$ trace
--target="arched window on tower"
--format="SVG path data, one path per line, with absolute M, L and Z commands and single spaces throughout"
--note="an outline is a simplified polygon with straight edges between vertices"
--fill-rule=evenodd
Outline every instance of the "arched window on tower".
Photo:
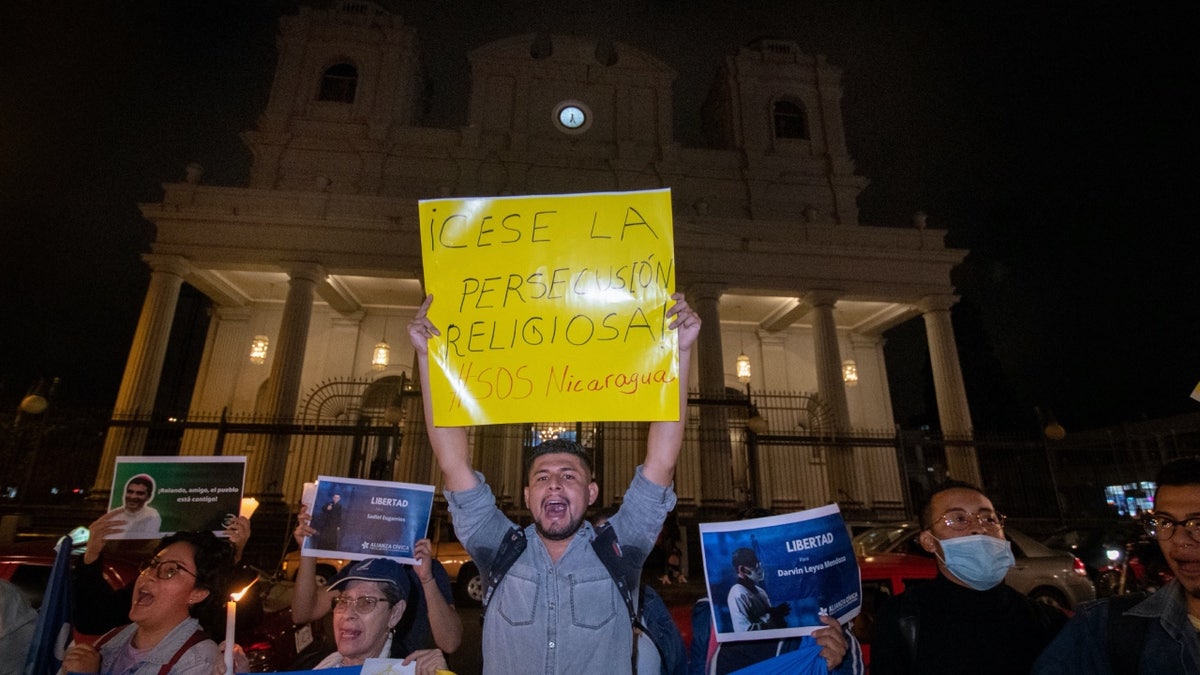
M 776 138 L 787 139 L 798 139 L 805 140 L 809 138 L 807 121 L 805 112 L 802 106 L 794 102 L 786 100 L 779 100 L 774 103 L 773 110 L 774 132 Z
M 324 73 L 322 77 L 318 100 L 345 103 L 353 103 L 355 95 L 358 76 L 357 69 L 353 65 L 346 63 L 340 63 L 329 67 Z

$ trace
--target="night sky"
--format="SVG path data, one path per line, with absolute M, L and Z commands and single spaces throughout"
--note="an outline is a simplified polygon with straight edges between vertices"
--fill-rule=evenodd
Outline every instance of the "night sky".
M 429 0 L 379 2 L 417 28 L 434 96 L 426 124 L 448 128 L 464 124 L 468 75 L 466 51 L 487 41 L 549 27 L 560 32 L 605 33 L 653 53 L 676 68 L 675 135 L 684 145 L 699 145 L 699 109 L 721 60 L 758 35 L 794 39 L 807 54 L 824 54 L 844 71 L 844 110 L 850 153 L 871 184 L 859 199 L 863 224 L 906 227 L 917 209 L 929 213 L 929 227 L 948 230 L 947 244 L 972 251 L 953 278 L 963 298 L 954 316 L 974 420 L 981 430 L 1023 430 L 1034 406 L 1051 409 L 1068 431 L 1200 410 L 1188 396 L 1200 377 L 1200 356 L 1194 346 L 1200 323 L 1193 258 L 1200 249 L 1192 160 L 1200 149 L 1194 89 L 1200 64 L 1194 49 L 1195 10 L 1112 3 L 1081 5 L 1086 10 L 1046 9 L 1036 2 L 926 2 L 641 0 L 583 2 Z M 148 250 L 154 228 L 139 216 L 136 204 L 161 199 L 160 183 L 180 180 L 187 162 L 201 162 L 207 184 L 246 185 L 250 158 L 237 133 L 251 128 L 266 103 L 273 71 L 275 20 L 298 3 L 260 0 L 131 0 L 78 3 L 22 0 L 0 4 L 0 314 L 0 405 L 13 406 L 39 376 L 60 377 L 59 405 L 112 407 L 150 273 L 138 257 Z M 916 320 L 890 333 L 887 351 L 898 423 L 929 419 L 922 323 Z

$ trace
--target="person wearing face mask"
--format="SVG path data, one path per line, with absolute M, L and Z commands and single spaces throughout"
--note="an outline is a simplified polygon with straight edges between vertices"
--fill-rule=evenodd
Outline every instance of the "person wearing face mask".
M 920 510 L 921 526 L 919 545 L 937 559 L 938 577 L 928 582 L 912 586 L 881 607 L 874 620 L 871 639 L 871 671 L 873 675 L 1025 674 L 1067 620 L 1066 615 L 1050 605 L 1030 600 L 1002 582 L 1015 561 L 1003 530 L 1004 518 L 979 488 L 953 480 L 934 489 Z
M 765 575 L 761 564 L 755 552 L 749 548 L 739 548 L 732 554 L 732 563 L 737 575 L 737 582 L 731 588 L 727 597 L 734 631 L 739 632 L 786 628 L 786 617 L 790 611 L 790 605 L 786 602 L 773 606 L 765 589 L 762 584 Z

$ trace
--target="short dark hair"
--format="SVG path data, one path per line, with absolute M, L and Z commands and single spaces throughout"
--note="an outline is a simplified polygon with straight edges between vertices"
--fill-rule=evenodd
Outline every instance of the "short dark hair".
M 195 564 L 195 586 L 209 591 L 207 598 L 189 608 L 190 615 L 197 618 L 207 617 L 213 609 L 227 600 L 229 580 L 234 567 L 234 547 L 228 540 L 216 537 L 211 531 L 181 531 L 164 537 L 155 549 L 155 555 L 174 543 L 183 542 L 192 547 Z
M 965 489 L 974 491 L 986 497 L 986 493 L 979 487 L 963 481 L 950 479 L 935 485 L 922 501 L 918 510 L 918 514 L 922 531 L 932 526 L 934 515 L 932 511 L 932 503 L 937 494 L 953 489 Z
M 735 572 L 741 567 L 752 567 L 760 563 L 757 555 L 753 549 L 743 547 L 735 550 L 732 555 L 732 562 Z
M 525 462 L 525 471 L 527 478 L 535 460 L 539 457 L 550 454 L 568 454 L 578 457 L 583 463 L 590 477 L 594 474 L 591 454 L 586 448 L 577 442 L 563 439 L 550 439 L 539 444 L 530 450 Z
M 146 474 L 138 474 L 129 479 L 126 484 L 126 489 L 128 489 L 129 485 L 139 484 L 145 486 L 152 497 L 156 487 L 152 478 Z
M 1158 470 L 1155 480 L 1157 487 L 1169 486 L 1180 487 L 1178 486 L 1200 485 L 1200 457 L 1193 456 L 1174 460 L 1165 464 Z

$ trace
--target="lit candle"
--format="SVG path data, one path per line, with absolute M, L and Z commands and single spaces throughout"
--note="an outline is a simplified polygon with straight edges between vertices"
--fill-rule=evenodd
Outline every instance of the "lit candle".
M 234 657 L 235 629 L 237 602 L 233 595 L 227 603 L 227 613 L 224 656 L 225 675 L 233 675 L 234 671 Z
M 225 675 L 234 675 L 234 652 L 236 617 L 237 603 L 254 583 L 253 581 L 240 591 L 230 595 L 230 599 L 226 606 L 227 612 L 224 657 Z

